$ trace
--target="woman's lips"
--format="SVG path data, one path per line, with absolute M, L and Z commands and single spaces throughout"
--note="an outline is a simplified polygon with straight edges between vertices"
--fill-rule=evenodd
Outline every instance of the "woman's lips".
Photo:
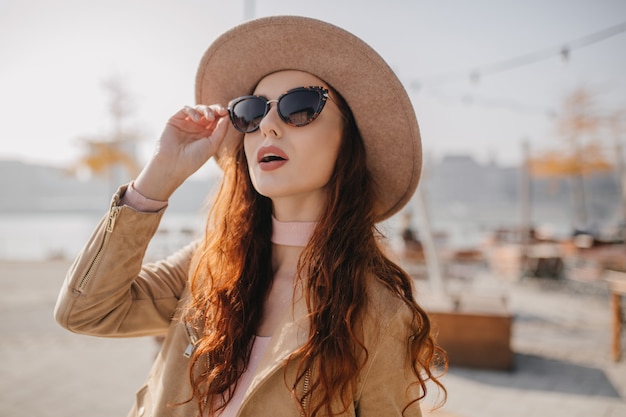
M 257 154 L 257 161 L 261 169 L 265 171 L 269 171 L 274 170 L 282 166 L 288 162 L 288 158 L 286 154 L 279 148 L 274 146 L 268 146 L 260 148 Z

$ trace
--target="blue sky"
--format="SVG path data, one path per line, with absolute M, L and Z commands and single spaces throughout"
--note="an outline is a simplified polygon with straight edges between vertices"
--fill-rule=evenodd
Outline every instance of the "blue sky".
M 477 83 L 470 80 L 471 71 L 537 51 L 550 51 L 596 32 L 626 22 L 626 2 L 619 0 L 528 0 L 423 1 L 319 0 L 310 3 L 272 0 L 246 1 L 254 4 L 254 15 L 295 14 L 322 19 L 346 28 L 373 46 L 392 66 L 409 91 L 416 110 L 427 158 L 435 159 L 451 153 L 468 153 L 483 161 L 494 159 L 505 165 L 520 163 L 522 140 L 528 140 L 534 152 L 557 145 L 552 114 L 557 113 L 565 96 L 581 86 L 595 93 L 600 107 L 609 111 L 626 107 L 626 31 L 584 48 L 574 49 L 565 64 L 556 53 L 541 61 L 481 77 Z M 147 159 L 167 117 L 184 105 L 193 103 L 193 86 L 196 67 L 204 50 L 216 36 L 245 19 L 244 1 L 189 0 L 54 0 L 0 0 L 0 109 L 3 131 L 0 141 L 0 158 L 59 165 L 71 164 L 80 154 L 77 138 L 110 133 L 112 129 L 102 82 L 115 74 L 122 78 L 132 98 L 132 109 L 128 121 L 142 133 L 141 158 Z

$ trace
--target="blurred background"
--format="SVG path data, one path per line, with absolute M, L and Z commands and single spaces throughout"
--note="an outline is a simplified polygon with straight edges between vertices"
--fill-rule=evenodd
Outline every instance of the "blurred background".
M 158 348 L 153 340 L 105 341 L 65 334 L 52 323 L 51 311 L 66 270 L 104 212 L 116 187 L 134 178 L 148 158 L 166 120 L 182 106 L 194 103 L 195 70 L 204 50 L 218 34 L 250 18 L 279 14 L 296 14 L 322 19 L 353 32 L 375 48 L 393 68 L 411 95 L 423 137 L 424 169 L 419 191 L 404 210 L 381 226 L 402 266 L 415 278 L 419 299 L 432 313 L 453 365 L 447 377 L 451 398 L 439 415 L 626 415 L 626 369 L 620 357 L 623 350 L 623 281 L 626 268 L 626 159 L 626 2 L 619 0 L 479 1 L 365 0 L 294 2 L 275 0 L 178 0 L 82 1 L 0 0 L 0 283 L 3 314 L 0 371 L 0 415 L 73 415 L 88 410 L 93 416 L 125 413 Z M 221 175 L 212 160 L 176 192 L 147 256 L 153 260 L 174 250 L 202 231 L 205 198 Z M 511 403 L 521 396 L 533 399 L 511 411 Z M 114 393 L 103 400 L 102 391 Z

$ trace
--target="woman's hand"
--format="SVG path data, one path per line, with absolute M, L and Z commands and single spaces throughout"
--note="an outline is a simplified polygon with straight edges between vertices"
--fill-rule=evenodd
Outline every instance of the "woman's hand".
M 227 109 L 219 105 L 198 105 L 194 107 L 186 106 L 169 119 L 158 143 L 154 154 L 149 162 L 144 168 L 134 183 L 134 188 L 147 198 L 163 201 L 168 200 L 171 195 L 187 178 L 195 172 L 212 156 L 217 152 L 225 136 L 229 122 Z

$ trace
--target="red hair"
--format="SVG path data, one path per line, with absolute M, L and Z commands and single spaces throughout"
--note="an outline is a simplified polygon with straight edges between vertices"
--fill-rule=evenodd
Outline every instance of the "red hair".
M 309 243 L 304 249 L 299 261 L 298 275 L 302 280 L 310 320 L 309 339 L 289 360 L 298 362 L 296 381 L 289 383 L 296 405 L 311 417 L 335 414 L 330 404 L 340 402 L 344 408 L 349 406 L 359 373 L 367 361 L 367 352 L 358 329 L 367 301 L 366 277 L 374 276 L 407 305 L 413 316 L 407 348 L 421 394 L 406 405 L 405 409 L 426 396 L 426 381 L 431 380 L 446 393 L 445 389 L 433 373 L 435 366 L 446 365 L 445 354 L 436 344 L 431 334 L 428 316 L 414 300 L 412 279 L 383 253 L 375 224 L 374 203 L 375 199 L 371 177 L 367 169 L 365 149 L 350 111 L 339 95 L 334 93 L 335 99 L 345 117 L 343 139 L 333 174 L 327 186 L 327 203 Z M 212 414 L 227 403 L 249 361 L 252 341 L 260 322 L 264 302 L 272 282 L 271 253 L 271 201 L 254 190 L 249 177 L 242 145 L 233 158 L 220 161 L 224 170 L 223 181 L 209 214 L 206 237 L 194 259 L 195 268 L 191 281 L 192 298 L 185 318 L 197 324 L 202 335 L 192 356 L 190 377 L 193 395 L 199 405 L 201 415 Z M 313 368 L 315 372 L 304 398 L 296 392 L 296 386 L 304 381 Z M 309 403 L 310 411 L 304 410 L 303 403 Z M 205 366 L 209 356 L 211 367 Z

